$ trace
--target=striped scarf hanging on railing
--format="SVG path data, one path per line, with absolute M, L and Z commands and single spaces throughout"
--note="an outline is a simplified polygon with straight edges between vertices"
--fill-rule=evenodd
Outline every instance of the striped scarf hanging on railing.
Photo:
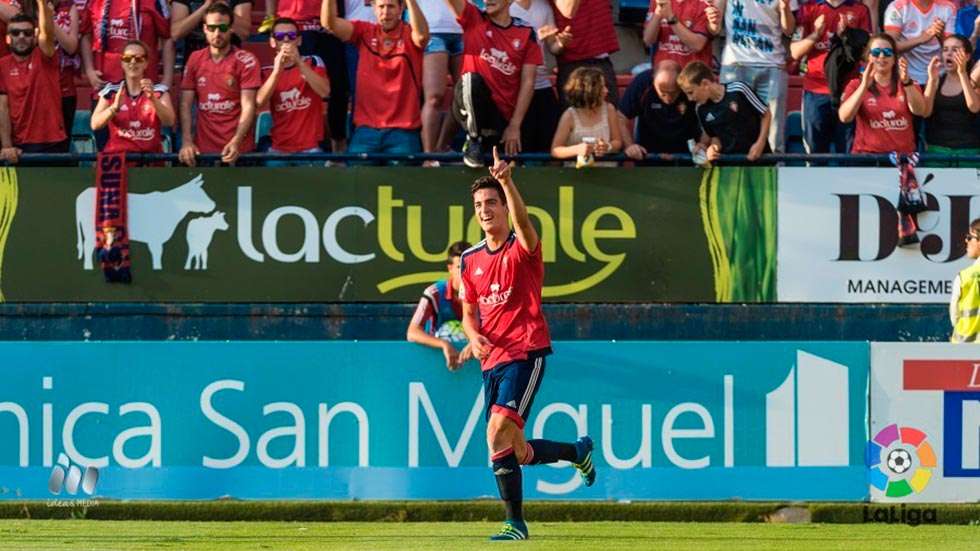
M 125 154 L 99 154 L 97 162 L 95 214 L 96 234 L 96 250 L 106 282 L 113 283 L 130 283 L 131 279 L 127 203 L 128 196 L 127 173 Z

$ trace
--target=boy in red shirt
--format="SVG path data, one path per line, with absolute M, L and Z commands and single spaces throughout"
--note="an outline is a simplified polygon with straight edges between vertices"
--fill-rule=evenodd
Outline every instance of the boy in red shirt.
M 499 142 L 503 142 L 506 154 L 511 155 L 521 152 L 521 127 L 533 95 L 536 67 L 543 63 L 542 53 L 534 31 L 527 23 L 512 18 L 508 10 L 513 0 L 486 0 L 484 13 L 465 0 L 446 0 L 463 29 L 464 49 L 460 80 L 456 83 L 452 108 L 454 116 L 468 134 L 463 153 L 463 162 L 472 168 L 483 166 L 483 154 Z
M 37 9 L 39 20 L 37 24 L 28 15 L 20 14 L 13 17 L 8 24 L 6 40 L 11 53 L 0 60 L 0 157 L 7 162 L 16 163 L 21 153 L 63 153 L 68 151 L 68 142 L 61 111 L 60 66 L 56 51 L 53 16 L 50 6 L 45 0 L 37 0 Z
M 319 144 L 323 139 L 324 102 L 323 98 L 329 96 L 330 90 L 323 61 L 317 56 L 300 57 L 299 50 L 302 41 L 296 21 L 286 18 L 279 18 L 274 22 L 270 38 L 270 46 L 277 51 L 273 67 L 267 70 L 265 80 L 257 95 L 259 109 L 269 104 L 272 120 L 270 153 L 312 153 L 321 152 Z M 304 164 L 278 161 L 269 161 L 266 166 L 300 166 Z
M 222 162 L 230 164 L 235 162 L 241 153 L 253 151 L 255 147 L 254 120 L 256 109 L 256 91 L 262 84 L 258 59 L 251 53 L 231 45 L 232 10 L 227 5 L 219 3 L 208 8 L 204 18 L 204 31 L 210 47 L 193 52 L 186 65 L 181 86 L 180 118 L 182 135 L 182 146 L 179 153 L 180 161 L 190 166 L 195 166 L 197 154 L 205 153 L 220 153 Z M 191 106 L 197 100 L 197 118 L 196 135 L 192 135 Z
M 540 439 L 525 441 L 524 426 L 544 375 L 545 357 L 551 353 L 550 335 L 541 307 L 544 267 L 540 240 L 512 177 L 513 163 L 502 162 L 495 146 L 490 176 L 477 179 L 471 188 L 477 218 L 485 234 L 485 239 L 462 254 L 460 267 L 462 284 L 460 297 L 463 302 L 463 326 L 473 355 L 480 360 L 483 374 L 487 424 L 487 439 L 499 492 L 507 513 L 507 519 L 502 529 L 491 540 L 523 540 L 528 538 L 528 530 L 522 514 L 522 466 L 569 461 L 576 467 L 587 486 L 595 484 L 596 472 L 592 462 L 593 441 L 586 435 L 573 444 Z
M 321 24 L 341 40 L 358 46 L 359 51 L 355 90 L 357 95 L 353 119 L 355 130 L 348 149 L 348 153 L 376 153 L 409 154 L 421 151 L 420 133 L 421 77 L 424 49 L 429 39 L 428 24 L 415 0 L 405 0 L 409 14 L 409 25 L 401 21 L 405 6 L 401 0 L 374 0 L 373 8 L 377 23 L 362 21 L 349 21 L 337 16 L 336 0 L 324 0 L 321 11 Z

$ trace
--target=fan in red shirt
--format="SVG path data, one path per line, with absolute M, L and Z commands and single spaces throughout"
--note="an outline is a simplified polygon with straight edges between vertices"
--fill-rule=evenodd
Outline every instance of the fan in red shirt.
M 78 74 L 81 63 L 80 58 L 77 53 L 80 40 L 79 29 L 79 9 L 84 7 L 84 2 L 80 0 L 59 0 L 54 6 L 55 37 L 59 48 L 62 107 L 62 114 L 66 133 L 71 134 L 77 102 L 75 79 Z
M 564 94 L 565 85 L 572 72 L 578 67 L 589 66 L 598 68 L 603 72 L 609 92 L 608 100 L 615 105 L 619 103 L 616 75 L 610 56 L 620 49 L 613 21 L 612 4 L 609 0 L 549 0 L 552 4 L 556 27 L 563 29 L 569 26 L 573 38 L 557 58 L 557 89 L 564 107 L 568 107 Z
M 125 45 L 132 40 L 140 40 L 151 49 L 146 70 L 147 77 L 169 86 L 172 82 L 174 67 L 174 47 L 170 37 L 169 9 L 167 2 L 160 0 L 90 0 L 80 22 L 81 50 L 84 71 L 93 89 L 100 90 L 106 82 L 120 82 L 124 77 L 120 60 Z M 161 45 L 163 53 L 161 78 Z
M 806 71 L 803 81 L 803 119 L 804 142 L 809 153 L 830 153 L 832 144 L 837 153 L 844 153 L 853 131 L 851 127 L 840 122 L 834 105 L 837 98 L 831 98 L 829 85 L 824 67 L 831 45 L 832 37 L 841 35 L 848 29 L 860 29 L 871 34 L 871 17 L 869 9 L 858 0 L 820 0 L 802 5 L 796 17 L 797 25 L 803 36 L 791 44 L 790 51 L 793 58 L 799 60 L 806 56 Z M 858 76 L 856 72 L 848 77 Z
M 913 125 L 913 116 L 924 116 L 926 109 L 925 98 L 919 86 L 909 77 L 907 61 L 902 59 L 896 64 L 896 42 L 891 36 L 883 33 L 873 36 L 868 45 L 865 68 L 861 79 L 854 79 L 846 87 L 839 112 L 839 119 L 846 124 L 856 119 L 856 131 L 851 153 L 911 153 L 916 151 L 916 136 Z
M 68 142 L 60 107 L 60 85 L 59 62 L 55 43 L 53 15 L 50 7 L 45 0 L 38 0 L 37 11 L 40 19 L 37 24 L 28 15 L 18 14 L 9 20 L 6 39 L 11 53 L 0 60 L 0 151 L 0 157 L 8 162 L 16 163 L 21 153 L 62 153 L 68 151 Z
M 230 164 L 235 162 L 241 153 L 253 151 L 255 147 L 254 122 L 256 107 L 256 91 L 262 84 L 258 60 L 253 54 L 231 45 L 231 27 L 234 12 L 227 5 L 219 3 L 209 7 L 204 18 L 204 31 L 210 47 L 192 53 L 185 67 L 181 88 L 180 121 L 182 132 L 182 145 L 179 155 L 181 162 L 193 167 L 199 153 L 220 153 L 222 162 Z M 197 107 L 196 135 L 191 134 L 192 125 L 191 108 L 196 99 Z
M 644 43 L 648 46 L 656 46 L 652 62 L 654 69 L 661 60 L 670 59 L 676 61 L 682 68 L 692 61 L 700 61 L 713 68 L 712 39 L 719 29 L 720 17 L 718 9 L 705 0 L 651 0 L 643 32 Z
M 564 460 L 574 464 L 588 487 L 594 483 L 596 474 L 591 458 L 593 443 L 587 435 L 572 444 L 539 439 L 525 441 L 524 427 L 544 375 L 545 357 L 551 353 L 551 341 L 541 305 L 544 271 L 540 238 L 530 220 L 527 209 L 512 177 L 513 164 L 500 159 L 495 146 L 490 176 L 477 179 L 471 188 L 476 216 L 485 235 L 485 240 L 463 253 L 461 260 L 463 327 L 475 357 L 480 359 L 483 373 L 488 442 L 499 492 L 505 506 L 507 518 L 501 531 L 490 538 L 496 540 L 524 540 L 529 535 L 522 513 L 522 464 L 546 464 Z
M 109 125 L 109 140 L 103 151 L 107 153 L 159 153 L 163 151 L 162 144 L 161 125 L 170 127 L 174 125 L 176 118 L 170 97 L 165 86 L 157 85 L 144 76 L 149 56 L 149 48 L 140 41 L 132 41 L 124 48 L 121 60 L 126 78 L 122 83 L 107 85 L 99 94 L 99 99 L 91 116 L 91 126 L 94 131 Z
M 317 56 L 301 57 L 298 50 L 302 40 L 296 21 L 286 18 L 279 18 L 274 22 L 270 37 L 270 47 L 277 51 L 273 67 L 267 71 L 264 82 L 257 94 L 257 102 L 260 109 L 267 105 L 270 107 L 272 121 L 270 153 L 309 153 L 322 152 L 318 144 L 323 140 L 324 98 L 330 94 L 330 88 L 323 61 Z M 287 166 L 278 161 L 272 161 L 267 166 Z
M 468 134 L 463 153 L 464 164 L 471 167 L 483 166 L 483 155 L 499 142 L 503 142 L 507 154 L 511 155 L 521 152 L 521 127 L 533 95 L 536 68 L 543 63 L 542 53 L 533 30 L 527 23 L 511 17 L 509 11 L 512 0 L 486 0 L 484 13 L 465 0 L 446 0 L 463 29 L 464 49 L 460 80 L 456 83 L 452 108 L 454 116 Z
M 325 0 L 322 5 L 321 20 L 324 27 L 341 39 L 358 47 L 358 62 L 355 89 L 357 95 L 353 119 L 355 130 L 348 149 L 349 153 L 378 153 L 409 154 L 421 151 L 420 132 L 421 79 L 424 49 L 429 39 L 428 24 L 415 0 L 406 0 L 409 17 L 408 25 L 401 20 L 405 7 L 400 0 L 374 0 L 373 8 L 377 23 L 362 21 L 350 21 L 337 17 L 336 0 Z

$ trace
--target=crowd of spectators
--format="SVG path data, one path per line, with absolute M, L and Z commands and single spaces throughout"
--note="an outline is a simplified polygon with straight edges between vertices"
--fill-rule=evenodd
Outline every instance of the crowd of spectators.
M 95 99 L 89 122 L 101 152 L 161 152 L 172 127 L 181 162 L 193 166 L 201 153 L 219 154 L 223 163 L 241 163 L 240 154 L 255 150 L 256 114 L 268 110 L 271 122 L 269 153 L 284 155 L 319 152 L 414 154 L 444 152 L 461 143 L 464 163 L 478 167 L 494 145 L 508 153 L 543 152 L 579 165 L 602 164 L 601 157 L 620 152 L 636 160 L 651 154 L 693 153 L 711 160 L 722 154 L 745 154 L 750 159 L 786 150 L 788 84 L 791 73 L 803 73 L 802 138 L 807 153 L 927 152 L 980 155 L 980 64 L 976 64 L 980 17 L 974 0 L 651 0 L 641 37 L 650 50 L 650 68 L 637 73 L 620 98 L 611 55 L 619 50 L 611 0 L 265 0 L 266 20 L 256 29 L 249 0 L 0 0 L 0 159 L 15 164 L 23 153 L 69 152 L 79 92 L 75 82 L 87 82 Z M 270 53 L 264 68 L 252 47 L 260 36 Z

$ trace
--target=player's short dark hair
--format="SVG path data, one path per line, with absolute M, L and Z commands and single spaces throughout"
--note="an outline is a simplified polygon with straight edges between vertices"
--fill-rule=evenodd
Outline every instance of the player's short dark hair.
M 232 9 L 226 4 L 218 2 L 211 5 L 205 12 L 204 16 L 205 18 L 210 14 L 218 14 L 226 16 L 229 18 L 229 24 L 234 23 L 234 13 Z
M 682 85 L 699 86 L 705 80 L 714 81 L 715 77 L 713 72 L 710 67 L 703 62 L 699 61 L 692 61 L 685 66 L 678 76 L 678 83 Z
M 463 241 L 459 241 L 450 245 L 448 249 L 448 259 L 451 261 L 452 258 L 459 257 L 468 249 L 471 247 L 470 243 Z
M 272 27 L 273 29 L 280 25 L 290 25 L 299 30 L 299 25 L 294 19 L 286 17 L 279 17 L 275 19 Z
M 36 28 L 37 24 L 36 20 L 31 16 L 27 14 L 23 13 L 18 13 L 9 20 L 8 25 L 12 25 L 18 23 L 28 23 Z
M 502 201 L 506 198 L 502 186 L 498 180 L 491 176 L 484 176 L 475 180 L 471 187 L 471 195 L 482 189 L 491 189 L 496 190 L 499 196 Z

